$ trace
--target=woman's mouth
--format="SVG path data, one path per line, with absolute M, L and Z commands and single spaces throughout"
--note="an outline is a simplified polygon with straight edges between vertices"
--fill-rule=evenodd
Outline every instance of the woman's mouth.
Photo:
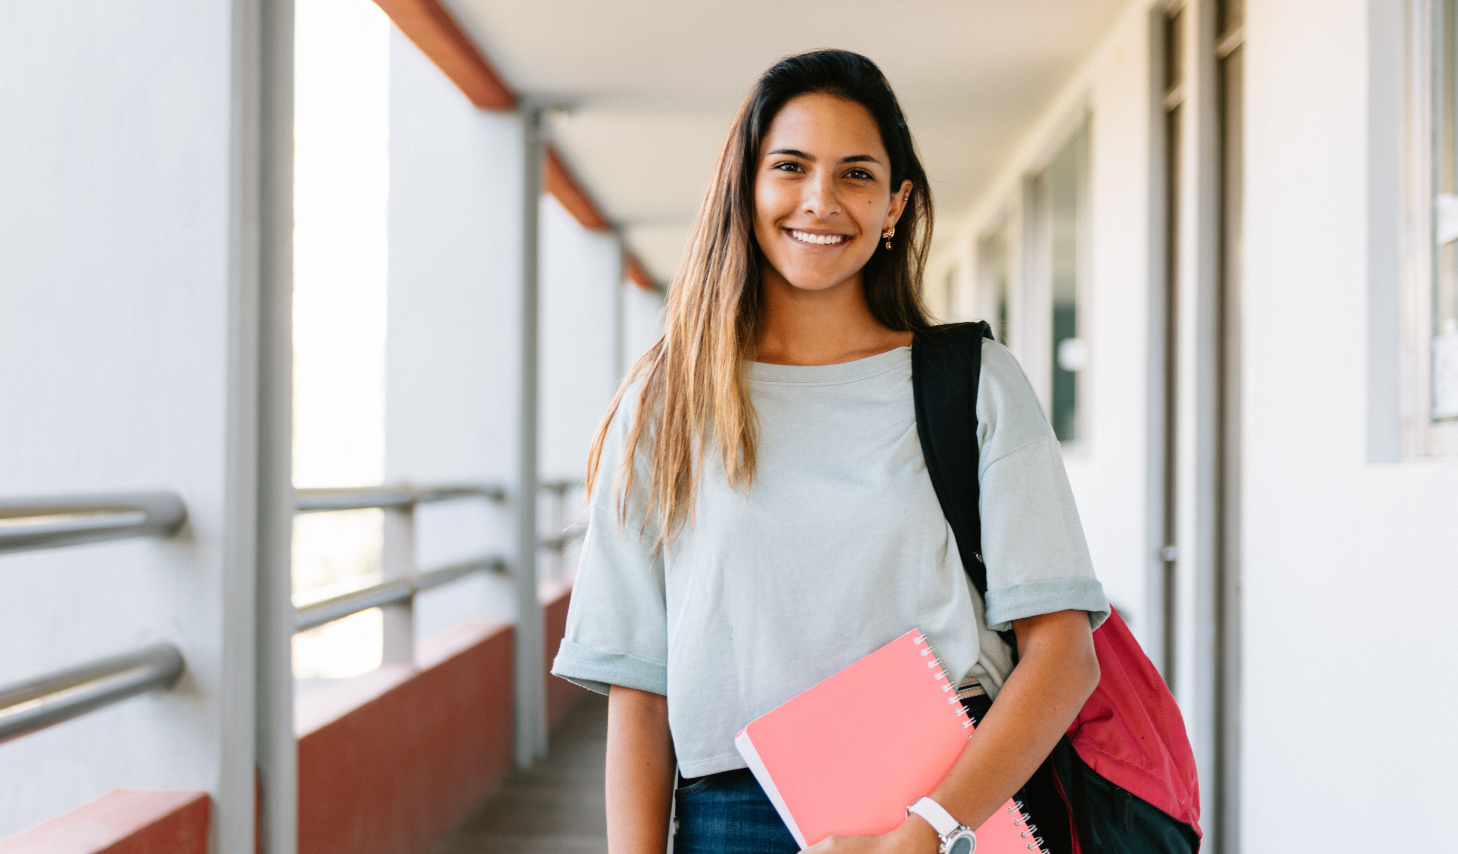
M 837 245 L 848 241 L 849 237 L 843 234 L 819 234 L 791 229 L 786 229 L 793 239 L 799 242 L 814 245 Z

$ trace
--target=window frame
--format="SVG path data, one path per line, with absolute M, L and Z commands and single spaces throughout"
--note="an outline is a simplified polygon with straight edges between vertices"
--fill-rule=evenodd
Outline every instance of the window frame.
M 1440 4 L 1445 0 L 1408 0 L 1406 4 L 1404 85 L 1402 325 L 1402 441 L 1404 458 L 1458 457 L 1458 419 L 1437 420 L 1432 417 L 1434 316 L 1438 282 L 1435 208 L 1438 187 L 1436 172 L 1439 164 L 1437 131 L 1440 119 L 1438 76 L 1442 71 Z

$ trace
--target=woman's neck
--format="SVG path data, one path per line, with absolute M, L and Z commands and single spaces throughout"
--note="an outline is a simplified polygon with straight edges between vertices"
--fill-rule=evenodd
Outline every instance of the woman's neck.
M 829 288 L 814 290 L 796 287 L 788 283 L 772 267 L 764 274 L 761 328 L 755 360 L 774 364 L 793 365 L 820 365 L 835 364 L 872 356 L 911 343 L 912 333 L 890 330 L 874 318 L 866 302 L 860 275 Z

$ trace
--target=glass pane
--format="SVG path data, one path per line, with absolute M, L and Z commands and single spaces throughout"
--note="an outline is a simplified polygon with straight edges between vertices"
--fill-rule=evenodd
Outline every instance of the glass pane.
M 1046 180 L 1048 189 L 1053 348 L 1052 421 L 1057 437 L 1065 442 L 1077 438 L 1077 374 L 1087 363 L 1087 347 L 1078 334 L 1078 296 L 1080 269 L 1082 166 L 1085 134 L 1080 133 L 1057 157 L 1049 167 Z
M 1455 126 L 1455 117 L 1458 113 L 1458 13 L 1458 0 L 1442 0 L 1437 7 L 1438 57 L 1435 85 L 1435 196 L 1433 213 L 1435 249 L 1432 343 L 1432 418 L 1437 419 L 1458 418 L 1458 183 L 1455 163 L 1458 159 L 1458 130 Z

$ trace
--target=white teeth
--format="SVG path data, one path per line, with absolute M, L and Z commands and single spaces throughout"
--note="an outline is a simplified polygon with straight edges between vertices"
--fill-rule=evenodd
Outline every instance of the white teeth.
M 798 240 L 809 243 L 823 245 L 832 245 L 837 244 L 847 239 L 844 235 L 818 235 L 792 230 L 791 234 Z

